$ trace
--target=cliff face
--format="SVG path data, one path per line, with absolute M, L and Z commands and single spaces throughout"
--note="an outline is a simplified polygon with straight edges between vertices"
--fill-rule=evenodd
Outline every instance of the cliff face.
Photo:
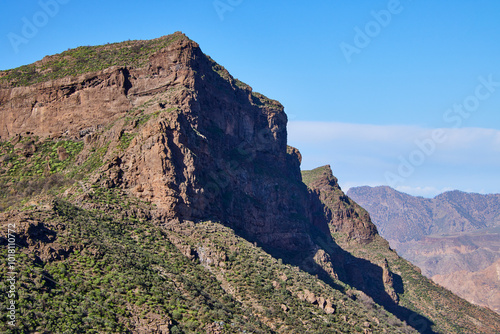
M 287 118 L 280 103 L 251 92 L 251 88 L 232 78 L 226 70 L 202 53 L 198 45 L 179 33 L 180 38 L 149 57 L 147 66 L 138 68 L 113 67 L 97 72 L 43 82 L 27 87 L 0 87 L 0 137 L 5 138 L 21 135 L 62 138 L 82 138 L 87 144 L 97 140 L 101 146 L 127 137 L 132 138 L 125 152 L 108 152 L 104 160 L 111 160 L 107 173 L 109 185 L 125 187 L 140 198 L 157 203 L 168 218 L 193 219 L 214 219 L 226 222 L 237 230 L 266 245 L 282 249 L 297 250 L 312 249 L 309 234 L 306 187 L 301 183 L 298 156 L 287 152 L 286 137 Z M 137 123 L 152 115 L 160 117 L 140 128 Z M 112 127 L 108 132 L 99 130 Z
M 410 332 L 433 333 L 435 328 L 450 333 L 457 328 L 494 333 L 500 327 L 498 317 L 472 306 L 423 278 L 416 268 L 400 258 L 378 234 L 366 211 L 344 194 L 328 166 L 301 175 L 299 150 L 286 145 L 286 115 L 281 104 L 260 95 L 201 52 L 199 46 L 180 33 L 154 40 L 126 42 L 108 46 L 77 48 L 18 69 L 0 72 L 0 184 L 7 190 L 2 198 L 1 222 L 14 221 L 21 227 L 20 239 L 29 265 L 36 264 L 61 281 L 69 273 L 68 291 L 76 288 L 80 297 L 91 291 L 117 291 L 117 295 L 105 296 L 104 300 L 119 300 L 121 305 L 107 304 L 113 312 L 101 311 L 116 325 L 115 332 L 154 326 L 158 332 L 196 332 L 219 333 L 229 325 L 242 331 L 291 333 L 308 332 Z M 37 281 L 33 289 L 33 300 L 46 293 L 60 298 L 64 291 Z M 474 316 L 473 320 L 461 316 L 461 307 Z M 134 295 L 138 290 L 147 294 L 148 302 Z M 87 319 L 86 311 L 79 309 L 77 319 Z M 49 304 L 41 304 L 43 312 L 51 316 Z M 134 277 L 126 286 L 121 276 Z M 432 298 L 422 297 L 423 291 L 432 291 Z M 25 319 L 34 318 L 26 310 Z M 443 316 L 440 310 L 452 310 Z M 84 321 L 79 328 L 88 329 Z
M 128 70 L 116 66 L 97 73 L 83 74 L 75 78 L 70 77 L 41 83 L 29 87 L 0 88 L 0 113 L 2 117 L 0 121 L 0 135 L 2 139 L 9 138 L 17 134 L 31 133 L 35 135 L 44 137 L 51 136 L 58 137 L 63 135 L 78 136 L 80 131 L 106 124 L 132 107 L 132 102 L 127 99 L 127 87 L 130 83 Z
M 347 241 L 354 240 L 360 243 L 369 243 L 377 233 L 377 228 L 371 221 L 369 214 L 362 207 L 345 195 L 338 184 L 338 180 L 333 175 L 330 166 L 324 166 L 313 170 L 302 172 L 304 183 L 310 188 L 311 194 L 311 202 L 314 203 L 315 199 L 320 199 L 313 212 L 314 222 L 319 226 L 323 226 L 323 221 L 326 217 L 327 224 L 331 233 L 340 233 L 347 236 Z

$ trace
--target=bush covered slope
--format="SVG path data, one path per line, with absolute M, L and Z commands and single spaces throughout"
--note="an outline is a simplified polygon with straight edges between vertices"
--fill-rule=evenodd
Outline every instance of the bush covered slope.
M 305 185 L 300 172 L 300 152 L 287 146 L 286 129 L 287 118 L 280 103 L 254 92 L 201 52 L 198 45 L 178 33 L 150 42 L 130 42 L 85 50 L 94 59 L 108 59 L 97 67 L 75 66 L 76 75 L 67 77 L 35 75 L 24 79 L 7 78 L 0 88 L 0 180 L 2 188 L 1 225 L 15 224 L 17 231 L 17 327 L 11 327 L 3 320 L 1 330 L 10 333 L 124 333 L 434 333 L 496 333 L 500 328 L 499 315 L 471 305 L 422 277 L 416 268 L 397 256 L 378 234 L 367 213 L 342 193 L 328 167 L 304 175 Z M 153 45 L 135 50 L 132 62 L 119 57 L 116 63 L 108 61 L 110 56 L 133 45 Z M 0 301 L 7 304 L 8 283 L 2 275 Z M 45 61 L 67 59 L 72 67 L 76 49 L 63 56 L 57 55 Z M 2 234 L 2 262 L 7 261 L 7 238 Z M 16 72 L 2 72 L 3 78 Z

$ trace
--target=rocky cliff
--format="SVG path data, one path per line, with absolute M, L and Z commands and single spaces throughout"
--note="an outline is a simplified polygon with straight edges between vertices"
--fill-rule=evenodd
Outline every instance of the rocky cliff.
M 314 206 L 315 199 L 320 199 L 313 212 L 314 223 L 318 226 L 324 225 L 323 220 L 326 220 L 330 233 L 335 233 L 339 232 L 343 235 L 347 236 L 347 241 L 354 240 L 360 243 L 369 243 L 377 233 L 377 228 L 371 221 L 369 213 L 343 193 L 338 183 L 338 179 L 333 176 L 330 166 L 324 166 L 313 170 L 302 172 L 303 182 L 309 186 L 311 193 L 311 202 Z
M 108 151 L 102 159 L 111 161 L 107 173 L 107 182 L 130 190 L 134 195 L 157 204 L 170 218 L 223 220 L 262 243 L 292 250 L 311 249 L 305 204 L 308 190 L 300 182 L 299 162 L 296 155 L 287 153 L 286 136 L 286 117 L 282 105 L 253 92 L 251 88 L 232 78 L 227 71 L 202 53 L 198 45 L 181 34 L 164 37 L 167 46 L 149 56 L 147 66 L 136 68 L 114 66 L 101 71 L 42 82 L 26 87 L 6 87 L 0 89 L 0 137 L 7 139 L 19 135 L 80 139 L 87 143 L 98 141 L 100 146 L 130 138 L 125 152 Z M 140 123 L 153 116 L 155 120 L 140 127 Z M 79 162 L 86 160 L 85 154 L 80 157 Z M 106 127 L 111 127 L 110 131 L 101 131 Z M 292 193 L 296 196 L 283 196 Z
M 19 229 L 21 284 L 20 318 L 23 331 L 77 331 L 181 333 L 186 332 L 228 333 L 233 332 L 279 333 L 322 332 L 481 332 L 494 333 L 500 329 L 500 319 L 493 313 L 470 304 L 425 279 L 414 266 L 400 258 L 378 234 L 367 213 L 341 191 L 329 167 L 301 174 L 299 150 L 287 146 L 286 129 L 287 118 L 282 105 L 252 90 L 203 53 L 198 45 L 180 33 L 149 41 L 133 41 L 96 47 L 80 47 L 17 69 L 0 72 L 0 170 L 2 223 L 14 223 Z

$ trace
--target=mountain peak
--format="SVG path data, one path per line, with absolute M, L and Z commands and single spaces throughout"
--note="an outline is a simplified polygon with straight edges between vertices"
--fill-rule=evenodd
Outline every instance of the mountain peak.
M 326 217 L 328 226 L 332 233 L 341 232 L 345 234 L 349 240 L 354 240 L 360 243 L 365 243 L 370 242 L 377 233 L 377 229 L 371 221 L 367 212 L 347 196 L 343 192 L 338 184 L 338 180 L 334 175 L 329 164 L 309 171 L 302 171 L 302 181 L 306 184 L 313 194 L 313 197 L 318 197 L 324 207 L 318 205 L 318 210 L 324 210 L 322 214 L 316 212 L 315 217 Z M 321 226 L 321 222 L 317 221 L 316 225 Z
M 471 308 L 467 303 L 455 312 L 458 298 L 424 280 L 412 266 L 397 256 L 379 235 L 367 212 L 342 192 L 329 165 L 300 175 L 301 152 L 287 145 L 287 118 L 283 106 L 231 76 L 227 70 L 202 52 L 198 45 L 180 33 L 148 41 L 131 41 L 94 47 L 76 48 L 17 69 L 2 72 L 0 88 L 0 182 L 7 190 L 1 198 L 1 222 L 19 224 L 19 241 L 27 269 L 36 264 L 49 272 L 43 276 L 66 282 L 72 298 L 51 281 L 23 281 L 34 301 L 48 292 L 47 302 L 19 309 L 25 331 L 49 330 L 53 332 L 94 330 L 120 332 L 196 332 L 221 333 L 230 325 L 231 331 L 268 333 L 321 332 L 410 332 L 433 333 L 434 324 L 447 333 L 458 327 L 477 332 L 478 324 L 460 315 Z M 71 324 L 61 325 L 51 307 L 79 312 L 62 318 Z M 79 302 L 95 301 L 95 305 L 107 305 L 102 314 L 91 313 L 92 307 L 78 307 Z M 432 298 L 420 299 L 423 287 L 434 291 Z M 481 310 L 480 315 L 496 329 L 495 319 Z M 20 279 L 31 279 L 37 272 L 28 270 Z M 50 319 L 33 325 L 34 319 Z M 0 243 L 7 244 L 7 239 L 0 236 Z
M 198 48 L 198 44 L 189 39 L 186 35 L 181 32 L 175 32 L 175 33 L 150 40 L 133 40 L 96 46 L 82 46 L 54 55 L 44 57 L 43 59 L 32 64 L 26 65 L 11 70 L 0 71 L 0 87 L 20 87 L 62 78 L 69 76 L 74 76 L 92 72 L 97 72 L 115 66 L 131 68 L 140 67 L 146 65 L 150 57 L 156 53 L 160 52 L 166 48 L 181 44 L 190 45 Z

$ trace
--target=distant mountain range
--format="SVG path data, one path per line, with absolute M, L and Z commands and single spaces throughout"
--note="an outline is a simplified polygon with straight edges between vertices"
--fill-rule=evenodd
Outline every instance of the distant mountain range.
M 368 211 L 380 234 L 390 242 L 391 246 L 402 256 L 420 267 L 425 275 L 473 303 L 488 307 L 500 313 L 500 194 L 492 194 L 486 195 L 456 191 L 445 192 L 431 199 L 412 196 L 395 190 L 387 186 L 373 187 L 364 186 L 349 189 L 347 195 Z

